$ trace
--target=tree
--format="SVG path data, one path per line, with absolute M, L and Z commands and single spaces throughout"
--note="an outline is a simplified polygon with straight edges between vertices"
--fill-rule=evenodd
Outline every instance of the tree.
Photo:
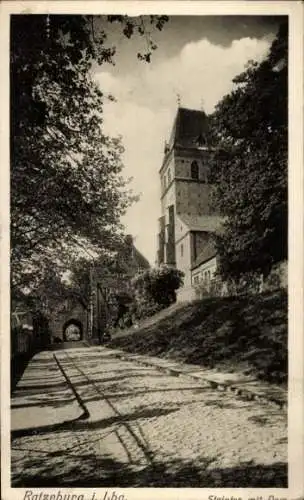
M 118 23 L 124 35 L 129 38 L 136 33 L 147 38 L 147 51 L 137 56 L 149 62 L 152 52 L 156 47 L 146 33 L 144 19 L 132 19 L 125 16 L 110 16 L 97 18 L 92 16 L 44 15 L 13 15 L 11 19 L 11 260 L 12 293 L 16 293 L 18 289 L 37 289 L 44 279 L 50 267 L 59 276 L 73 263 L 81 247 L 98 255 L 112 253 L 121 242 L 122 230 L 119 218 L 136 198 L 128 191 L 127 184 L 121 174 L 123 166 L 121 159 L 123 148 L 120 139 L 106 136 L 102 129 L 104 99 L 114 97 L 104 95 L 94 82 L 90 73 L 93 63 L 115 62 L 115 48 L 106 44 L 106 31 L 111 23 Z M 161 30 L 166 20 L 166 16 L 149 16 L 151 27 Z
M 133 278 L 132 283 L 135 293 L 135 301 L 137 304 L 137 310 L 140 316 L 150 315 L 165 307 L 166 307 L 176 301 L 176 290 L 181 286 L 182 286 L 184 273 L 178 269 L 168 266 L 160 266 L 162 267 L 149 269 L 139 273 Z
M 288 115 L 287 82 L 288 37 L 288 25 L 283 24 L 265 60 L 259 64 L 250 61 L 246 70 L 234 79 L 235 89 L 220 102 L 211 118 L 211 127 L 214 144 L 211 169 L 212 180 L 214 184 L 213 193 L 214 207 L 225 216 L 222 233 L 216 236 L 216 244 L 220 260 L 220 273 L 225 278 L 239 279 L 246 272 L 257 272 L 267 276 L 273 264 L 287 258 L 287 173 L 288 139 L 287 127 Z

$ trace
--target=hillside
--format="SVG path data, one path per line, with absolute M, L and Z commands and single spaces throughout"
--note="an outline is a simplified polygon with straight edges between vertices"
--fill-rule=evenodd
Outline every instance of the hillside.
M 282 291 L 264 293 L 258 296 L 215 298 L 209 298 L 173 308 L 162 312 L 158 317 L 150 318 L 136 330 L 131 330 L 122 335 L 114 335 L 109 346 L 120 348 L 130 352 L 173 359 L 178 361 L 231 371 L 241 371 L 269 382 L 283 384 L 287 383 L 287 293 Z

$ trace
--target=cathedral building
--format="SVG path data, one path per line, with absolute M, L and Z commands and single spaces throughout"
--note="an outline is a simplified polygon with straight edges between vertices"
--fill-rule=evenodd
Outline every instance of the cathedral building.
M 210 148 L 208 144 L 208 119 L 206 114 L 202 111 L 179 107 L 174 122 L 170 139 L 165 145 L 163 161 L 159 172 L 161 183 L 161 215 L 159 222 L 157 265 L 165 264 L 174 266 L 183 271 L 185 275 L 184 285 L 178 292 L 178 301 L 195 299 L 195 286 L 202 282 L 208 287 L 214 276 L 217 264 L 217 258 L 212 236 L 220 227 L 221 219 L 212 209 L 210 201 L 211 187 L 209 180 L 209 162 Z

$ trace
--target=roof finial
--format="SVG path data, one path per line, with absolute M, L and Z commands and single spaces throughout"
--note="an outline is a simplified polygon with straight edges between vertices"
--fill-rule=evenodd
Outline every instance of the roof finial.
M 201 98 L 201 106 L 200 104 L 201 111 L 204 111 L 204 100 L 205 99 Z
M 179 108 L 181 105 L 181 96 L 178 92 L 177 95 L 177 104 Z

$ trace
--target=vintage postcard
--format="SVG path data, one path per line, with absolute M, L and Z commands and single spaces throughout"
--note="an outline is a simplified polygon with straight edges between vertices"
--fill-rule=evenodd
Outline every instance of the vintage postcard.
M 295 500 L 304 498 L 303 310 L 303 187 L 303 3 L 295 2 L 64 1 L 2 2 L 1 7 L 1 305 L 1 389 L 2 499 L 7 500 L 130 500 L 144 498 L 231 500 Z

